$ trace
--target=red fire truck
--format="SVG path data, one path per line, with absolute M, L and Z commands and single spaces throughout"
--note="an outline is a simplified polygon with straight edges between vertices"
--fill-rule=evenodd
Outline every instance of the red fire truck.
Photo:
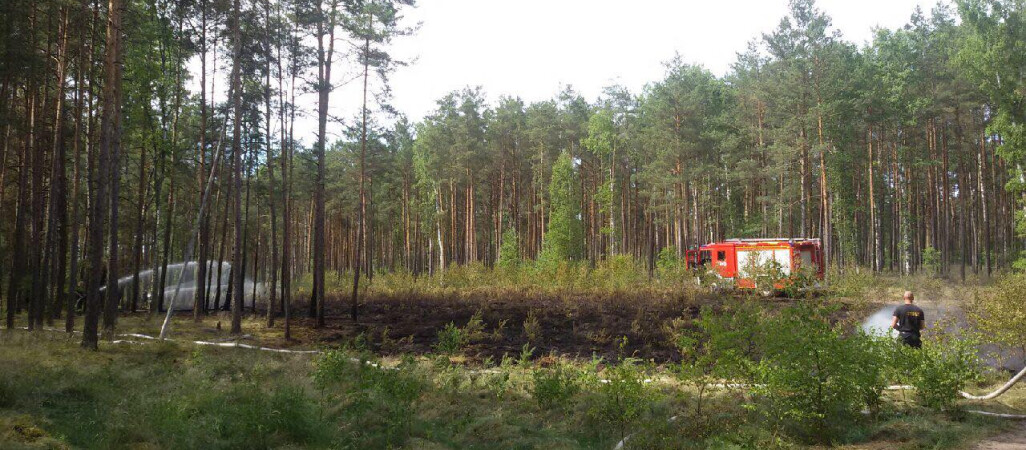
M 756 268 L 774 266 L 783 278 L 775 282 L 774 289 L 782 289 L 800 271 L 811 275 L 820 280 L 824 277 L 823 257 L 819 239 L 789 238 L 777 239 L 732 239 L 703 245 L 696 249 L 688 250 L 686 255 L 688 267 L 694 270 L 707 270 L 719 279 L 728 280 L 736 287 L 746 289 L 767 289 L 756 285 L 753 272 Z

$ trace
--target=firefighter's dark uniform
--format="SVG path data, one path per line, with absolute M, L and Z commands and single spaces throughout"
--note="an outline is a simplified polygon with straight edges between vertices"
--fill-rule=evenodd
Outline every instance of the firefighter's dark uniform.
M 896 308 L 893 315 L 899 319 L 895 328 L 899 333 L 899 340 L 904 344 L 916 348 L 920 348 L 922 344 L 920 332 L 925 322 L 925 316 L 922 309 L 912 304 L 904 304 Z

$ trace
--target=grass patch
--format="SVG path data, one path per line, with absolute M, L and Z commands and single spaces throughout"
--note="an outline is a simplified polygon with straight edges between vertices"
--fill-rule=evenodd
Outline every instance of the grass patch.
M 629 292 L 514 290 L 494 283 L 503 292 L 431 288 L 413 298 L 396 294 L 371 296 L 360 325 L 341 320 L 317 331 L 301 318 L 292 329 L 298 341 L 284 342 L 280 327 L 265 329 L 262 316 L 244 320 L 245 341 L 272 347 L 318 348 L 329 352 L 321 355 L 293 355 L 172 343 L 102 344 L 100 352 L 81 351 L 77 338 L 54 332 L 3 331 L 0 339 L 0 448 L 509 448 L 608 449 L 629 435 L 627 448 L 801 448 L 826 445 L 848 448 L 957 448 L 1006 428 L 1007 422 L 964 414 L 966 403 L 930 410 L 915 392 L 887 392 L 862 415 L 864 397 L 876 386 L 901 380 L 854 373 L 849 356 L 858 354 L 880 364 L 879 354 L 862 352 L 850 332 L 852 301 L 829 296 L 809 300 L 736 302 L 666 290 Z M 228 317 L 215 314 L 196 322 L 183 316 L 174 320 L 173 337 L 180 339 L 224 340 L 232 337 L 216 323 Z M 139 314 L 120 318 L 119 330 L 157 334 L 160 322 Z M 996 402 L 972 406 L 1002 412 L 1022 411 L 1025 397 L 1018 387 Z M 821 389 L 828 395 L 813 416 L 797 419 L 808 400 L 795 393 Z M 814 371 L 800 349 L 821 349 L 844 357 L 819 360 Z M 876 280 L 870 289 L 897 290 L 912 279 Z M 708 387 L 723 380 L 740 380 L 767 388 Z M 842 418 L 844 423 L 819 438 L 808 434 Z M 802 314 L 832 303 L 845 306 L 819 315 Z M 812 319 L 829 328 L 805 329 Z M 1006 380 L 992 374 L 985 385 Z M 635 284 L 629 276 L 618 286 Z M 809 373 L 829 374 L 811 380 Z M 865 375 L 871 382 L 849 379 Z

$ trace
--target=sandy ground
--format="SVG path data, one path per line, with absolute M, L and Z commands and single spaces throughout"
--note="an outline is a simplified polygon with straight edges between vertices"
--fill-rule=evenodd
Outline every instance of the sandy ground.
M 1026 423 L 1021 423 L 1016 430 L 999 435 L 976 444 L 973 448 L 977 450 L 1017 450 L 1026 448 Z

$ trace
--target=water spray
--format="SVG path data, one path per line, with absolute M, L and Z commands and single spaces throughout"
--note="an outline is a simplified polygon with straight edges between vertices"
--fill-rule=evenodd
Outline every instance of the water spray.
M 201 201 L 199 210 L 191 232 L 189 241 L 184 254 L 184 259 L 185 263 L 182 272 L 178 279 L 172 300 L 168 306 L 166 315 L 161 327 L 159 338 L 166 339 L 168 334 L 171 320 L 174 310 L 174 304 L 180 292 L 185 272 L 188 268 L 196 242 L 196 237 L 205 216 L 210 195 L 213 183 L 222 152 L 222 147 L 225 140 L 227 129 L 227 110 L 225 116 L 226 120 L 222 128 L 221 136 L 215 149 L 215 153 L 212 161 L 210 171 Z M 233 94 L 236 87 L 232 85 L 229 90 L 229 98 Z

